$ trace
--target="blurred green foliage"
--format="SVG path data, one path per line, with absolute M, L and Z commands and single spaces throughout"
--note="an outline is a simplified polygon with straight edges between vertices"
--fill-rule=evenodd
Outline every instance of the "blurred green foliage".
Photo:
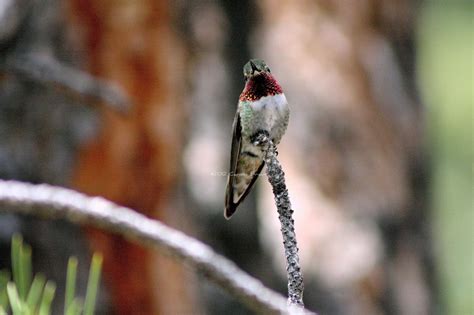
M 12 239 L 11 251 L 12 269 L 13 281 L 10 281 L 10 274 L 6 271 L 0 271 L 0 315 L 7 314 L 9 307 L 14 315 L 47 315 L 51 313 L 51 305 L 53 301 L 56 289 L 54 282 L 48 280 L 41 274 L 36 274 L 33 279 L 32 272 L 32 268 L 31 247 L 23 243 L 22 237 L 16 234 Z M 93 315 L 99 284 L 102 261 L 101 255 L 94 254 L 92 259 L 85 301 L 83 303 L 80 297 L 75 297 L 75 291 L 77 275 L 77 260 L 74 256 L 69 259 L 67 271 L 65 300 L 64 311 L 64 315 Z
M 433 233 L 437 246 L 436 250 L 440 283 L 441 297 L 446 308 L 446 314 L 474 314 L 474 253 L 474 242 L 473 177 L 474 173 L 473 126 L 474 88 L 473 76 L 474 70 L 474 12 L 473 1 L 440 1 L 424 1 L 418 35 L 418 72 L 423 99 L 427 107 L 427 134 L 430 148 L 432 165 L 431 202 L 434 217 Z

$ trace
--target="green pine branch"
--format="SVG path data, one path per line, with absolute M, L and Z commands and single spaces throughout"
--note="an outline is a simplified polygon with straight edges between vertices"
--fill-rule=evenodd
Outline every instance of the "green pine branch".
M 31 247 L 23 242 L 21 235 L 13 235 L 11 245 L 12 279 L 8 271 L 0 271 L 0 315 L 6 315 L 9 310 L 15 315 L 47 315 L 51 314 L 51 306 L 54 299 L 56 289 L 56 285 L 53 281 L 47 280 L 40 272 L 33 277 Z M 93 254 L 84 304 L 81 298 L 76 296 L 77 268 L 78 262 L 76 257 L 70 257 L 67 267 L 66 288 L 64 307 L 64 315 L 93 315 L 99 287 L 99 283 L 102 263 L 102 256 L 98 254 Z

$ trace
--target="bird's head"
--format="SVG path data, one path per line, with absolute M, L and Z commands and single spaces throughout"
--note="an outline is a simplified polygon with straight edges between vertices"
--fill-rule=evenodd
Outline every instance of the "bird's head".
M 243 73 L 246 81 L 244 89 L 241 94 L 239 99 L 242 101 L 246 100 L 251 101 L 259 100 L 260 98 L 265 96 L 279 94 L 283 93 L 282 89 L 275 79 L 271 73 L 269 68 L 263 60 L 259 59 L 252 59 L 246 63 L 243 69 Z
M 243 69 L 243 73 L 246 80 L 261 74 L 264 73 L 270 73 L 270 69 L 269 68 L 263 60 L 259 59 L 252 59 L 246 63 Z

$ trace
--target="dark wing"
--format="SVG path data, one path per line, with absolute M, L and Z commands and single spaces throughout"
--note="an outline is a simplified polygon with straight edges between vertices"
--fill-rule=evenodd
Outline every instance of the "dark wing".
M 234 119 L 233 128 L 233 132 L 230 165 L 230 169 L 228 177 L 226 192 L 225 205 L 224 215 L 227 220 L 233 215 L 236 210 L 237 206 L 242 202 L 250 191 L 254 183 L 258 177 L 264 165 L 262 160 L 245 189 L 241 194 L 236 202 L 234 202 L 234 193 L 236 180 L 242 180 L 236 174 L 240 175 L 237 170 L 238 162 L 241 155 L 242 141 L 241 130 L 240 115 L 238 110 Z
M 233 123 L 232 144 L 231 149 L 230 168 L 229 170 L 226 191 L 224 216 L 228 220 L 232 214 L 236 211 L 237 204 L 233 204 L 234 187 L 233 183 L 234 177 L 237 167 L 238 157 L 240 153 L 242 137 L 241 139 L 241 132 L 240 115 L 239 110 L 237 110 Z

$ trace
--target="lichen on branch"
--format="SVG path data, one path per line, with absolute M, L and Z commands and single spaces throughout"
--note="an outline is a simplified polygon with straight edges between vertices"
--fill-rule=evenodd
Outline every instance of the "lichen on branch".
M 285 181 L 285 175 L 277 158 L 277 154 L 276 147 L 266 132 L 257 135 L 254 140 L 254 143 L 262 147 L 265 153 L 264 157 L 266 168 L 266 173 L 269 181 L 272 187 L 275 201 L 280 220 L 287 266 L 288 288 L 288 304 L 293 305 L 304 306 L 303 299 L 304 284 L 299 261 L 298 250 L 294 225 L 294 221 L 292 217 L 293 212 L 289 198 L 288 192 Z
M 78 224 L 94 226 L 121 235 L 130 240 L 144 246 L 166 251 L 180 261 L 185 263 L 199 271 L 211 281 L 217 284 L 250 308 L 259 313 L 270 314 L 314 314 L 306 310 L 289 306 L 281 295 L 267 288 L 259 281 L 241 270 L 232 262 L 218 254 L 209 247 L 201 242 L 167 226 L 160 222 L 149 218 L 131 209 L 119 206 L 101 197 L 90 197 L 72 190 L 43 184 L 36 185 L 14 181 L 0 180 L 0 212 L 7 212 L 62 219 Z

